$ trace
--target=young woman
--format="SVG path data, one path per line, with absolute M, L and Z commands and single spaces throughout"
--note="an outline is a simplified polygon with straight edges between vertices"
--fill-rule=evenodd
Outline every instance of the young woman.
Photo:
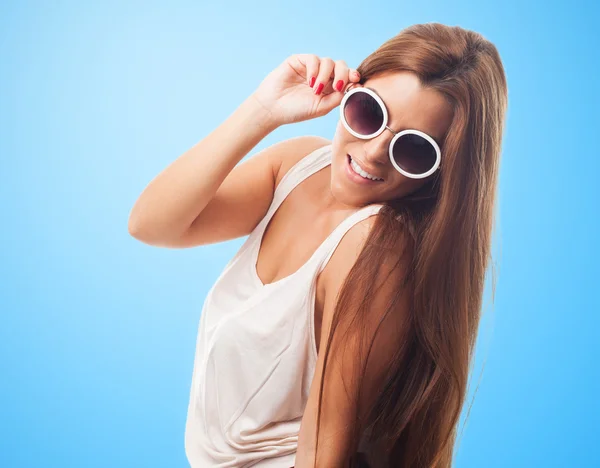
M 133 208 L 129 222 L 130 234 L 147 244 L 181 248 L 215 243 L 249 235 L 246 241 L 225 268 L 207 296 L 201 314 L 186 425 L 185 449 L 193 468 L 210 467 L 450 467 L 478 329 L 485 275 L 490 255 L 501 143 L 507 102 L 507 83 L 496 47 L 476 32 L 434 23 L 411 26 L 379 47 L 354 70 L 341 61 L 303 53 L 287 57 L 219 127 L 172 163 L 148 185 Z M 272 145 L 238 164 L 264 137 L 279 126 L 322 116 L 340 106 L 340 121 L 332 141 L 316 136 L 297 137 Z

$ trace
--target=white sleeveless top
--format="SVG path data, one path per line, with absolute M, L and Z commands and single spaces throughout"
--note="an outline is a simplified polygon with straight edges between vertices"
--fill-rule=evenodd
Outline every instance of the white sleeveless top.
M 267 213 L 227 265 L 207 295 L 200 317 L 185 433 L 185 453 L 192 468 L 223 467 L 265 467 L 288 468 L 294 466 L 300 425 L 316 366 L 317 353 L 313 327 L 316 280 L 343 236 L 356 223 L 378 212 L 383 205 L 375 204 L 363 207 L 342 221 L 317 249 L 308 261 L 294 273 L 273 283 L 263 284 L 257 274 L 256 263 L 263 232 L 274 213 L 291 190 L 308 177 L 331 163 L 331 143 L 310 153 L 294 165 L 284 176 L 276 188 L 273 200 Z

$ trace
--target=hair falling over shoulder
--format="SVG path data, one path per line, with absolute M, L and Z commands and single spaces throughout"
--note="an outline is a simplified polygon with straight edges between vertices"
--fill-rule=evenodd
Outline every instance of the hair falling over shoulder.
M 402 272 L 396 296 L 410 294 L 412 306 L 405 318 L 404 337 L 389 358 L 389 374 L 374 406 L 356 415 L 355 448 L 361 435 L 381 447 L 382 466 L 396 468 L 451 468 L 453 460 L 459 419 L 466 394 L 480 319 L 485 278 L 490 261 L 501 145 L 507 106 L 507 84 L 503 65 L 496 47 L 479 33 L 437 23 L 411 25 L 383 44 L 357 67 L 363 82 L 379 74 L 408 71 L 418 76 L 423 86 L 440 92 L 453 107 L 453 120 L 442 144 L 444 157 L 440 169 L 415 193 L 387 203 L 379 213 L 362 252 L 347 278 L 337 302 L 332 331 L 341 319 L 361 324 L 360 316 L 367 314 L 376 272 L 369 266 L 393 261 Z M 353 468 L 370 467 L 362 453 L 356 451 L 348 456 Z M 332 332 L 324 350 L 327 356 L 332 345 L 345 342 Z M 394 300 L 384 314 L 399 313 Z M 317 422 L 317 452 L 321 402 L 320 398 Z M 351 298 L 365 298 L 359 307 Z

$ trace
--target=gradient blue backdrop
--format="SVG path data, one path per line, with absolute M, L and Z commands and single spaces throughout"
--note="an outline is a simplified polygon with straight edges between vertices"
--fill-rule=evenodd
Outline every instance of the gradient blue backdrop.
M 220 272 L 245 239 L 187 250 L 160 249 L 142 244 L 128 235 L 127 218 L 137 197 L 153 177 L 222 122 L 288 54 L 305 52 L 344 59 L 352 68 L 380 44 L 410 24 L 434 21 L 476 30 L 498 46 L 509 82 L 509 104 L 500 179 L 498 230 L 494 244 L 497 277 L 495 303 L 488 282 L 481 332 L 468 403 L 478 389 L 460 441 L 456 467 L 600 467 L 598 444 L 598 276 L 599 129 L 598 120 L 598 8 L 591 2 L 505 1 L 501 2 L 445 1 L 395 2 L 169 2 L 2 2 L 0 6 L 0 120 L 1 195 L 0 328 L 0 467 L 185 467 L 183 437 L 197 328 L 203 299 Z M 326 117 L 276 129 L 251 152 L 294 135 L 316 134 L 332 138 L 338 118 L 337 108 Z

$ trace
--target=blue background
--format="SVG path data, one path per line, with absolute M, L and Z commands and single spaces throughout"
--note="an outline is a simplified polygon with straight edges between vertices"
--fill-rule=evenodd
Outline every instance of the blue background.
M 498 46 L 509 82 L 509 104 L 500 178 L 498 229 L 494 244 L 497 295 L 493 299 L 489 277 L 476 362 L 463 419 L 456 467 L 600 467 L 597 436 L 599 415 L 598 342 L 598 228 L 599 177 L 598 9 L 592 2 L 507 1 L 500 2 L 444 1 L 396 2 L 162 2 L 2 2 L 0 9 L 0 194 L 1 198 L 0 325 L 0 467 L 185 467 L 184 430 L 198 320 L 206 293 L 245 238 L 210 246 L 179 250 L 150 247 L 130 237 L 127 226 L 130 209 L 148 182 L 171 162 L 217 127 L 284 58 L 298 52 L 343 59 L 353 68 L 375 48 L 410 24 L 434 21 L 478 31 Z M 332 139 L 339 113 L 335 110 L 323 118 L 277 128 L 249 154 L 291 136 L 314 133 Z M 467 423 L 463 420 L 477 388 Z

